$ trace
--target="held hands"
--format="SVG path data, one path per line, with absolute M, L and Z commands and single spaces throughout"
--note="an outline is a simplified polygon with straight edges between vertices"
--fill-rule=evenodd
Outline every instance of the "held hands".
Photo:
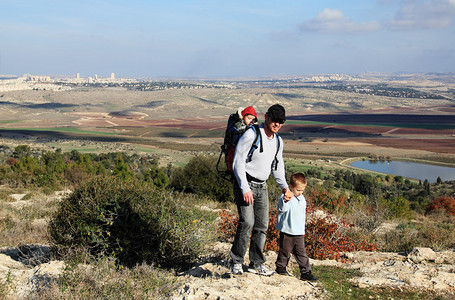
M 282 190 L 282 192 L 284 196 L 283 197 L 284 202 L 287 202 L 291 200 L 294 195 L 293 192 L 286 188 Z

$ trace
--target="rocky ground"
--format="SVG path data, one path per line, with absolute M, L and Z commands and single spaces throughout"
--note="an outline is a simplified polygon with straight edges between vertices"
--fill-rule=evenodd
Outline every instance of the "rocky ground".
M 362 251 L 351 253 L 346 253 L 346 262 L 342 263 L 332 260 L 311 260 L 311 264 L 318 266 L 324 265 L 361 270 L 362 276 L 354 279 L 353 284 L 362 288 L 384 287 L 408 289 L 435 292 L 439 294 L 453 294 L 455 300 L 455 251 L 448 251 L 437 253 L 428 248 L 416 248 L 406 256 L 395 253 L 367 252 Z M 173 299 L 318 299 L 325 298 L 326 292 L 320 283 L 302 281 L 295 277 L 276 275 L 269 277 L 260 276 L 246 272 L 242 275 L 234 276 L 230 274 L 227 260 L 223 260 L 215 262 L 202 263 L 182 274 L 185 284 L 174 295 Z M 267 265 L 270 269 L 274 269 L 274 263 L 277 255 L 273 252 L 267 252 Z M 229 252 L 230 244 L 218 244 L 217 247 Z
M 363 276 L 353 279 L 353 284 L 362 288 L 385 287 L 418 290 L 432 292 L 445 295 L 455 295 L 455 251 L 435 252 L 428 248 L 416 248 L 406 256 L 396 253 L 362 252 L 346 253 L 346 262 L 339 262 L 331 260 L 311 260 L 312 265 L 324 265 L 348 268 L 359 269 Z M 175 291 L 172 299 L 274 299 L 323 299 L 328 295 L 321 283 L 306 282 L 292 276 L 275 275 L 268 277 L 260 276 L 246 272 L 242 275 L 235 276 L 230 273 L 228 261 L 222 259 L 208 262 L 201 262 L 189 270 L 177 275 L 182 283 L 181 288 Z M 9 299 L 22 299 L 45 287 L 62 273 L 64 262 L 60 261 L 50 261 L 49 247 L 44 245 L 29 245 L 18 248 L 0 248 L 0 278 L 13 283 Z M 228 252 L 231 244 L 219 243 L 213 246 L 216 252 Z M 273 269 L 273 264 L 276 258 L 276 254 L 272 252 L 266 253 L 268 267 Z
M 362 275 L 351 280 L 355 286 L 368 289 L 379 287 L 418 290 L 444 295 L 455 298 L 455 249 L 442 252 L 436 252 L 428 248 L 416 248 L 407 255 L 396 253 L 370 252 L 361 251 L 344 254 L 344 262 L 329 260 L 311 260 L 312 266 L 333 266 L 359 270 Z M 302 281 L 293 276 L 274 275 L 270 277 L 266 277 L 246 272 L 241 275 L 235 276 L 230 273 L 229 264 L 227 259 L 230 247 L 230 243 L 223 243 L 219 242 L 211 246 L 212 252 L 216 254 L 217 258 L 205 259 L 186 271 L 176 275 L 182 284 L 173 294 L 172 300 L 209 299 L 324 299 L 328 295 L 320 281 L 315 283 Z M 24 299 L 34 294 L 39 290 L 45 288 L 61 274 L 66 264 L 62 261 L 51 261 L 50 248 L 46 245 L 26 245 L 19 247 L 6 247 L 0 248 L 0 283 L 8 282 L 9 299 Z M 275 252 L 266 252 L 267 266 L 273 270 L 276 257 Z M 22 194 L 15 194 L 10 196 L 17 201 L 8 202 L 9 205 L 26 205 Z M 291 259 L 290 268 L 296 267 L 295 262 Z M 62 197 L 59 193 L 56 197 Z

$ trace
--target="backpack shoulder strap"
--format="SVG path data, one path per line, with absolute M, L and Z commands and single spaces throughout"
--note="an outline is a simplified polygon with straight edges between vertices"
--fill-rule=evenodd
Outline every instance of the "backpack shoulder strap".
M 259 127 L 257 124 L 254 124 L 251 128 L 255 133 L 255 137 L 252 144 L 250 149 L 248 153 L 247 160 L 248 162 L 252 160 L 252 156 L 254 151 L 259 147 L 260 148 L 260 152 L 263 152 L 263 148 L 262 137 Z
M 275 135 L 277 147 L 275 155 L 274 162 L 273 161 L 272 166 L 276 172 L 278 165 L 278 160 L 277 156 L 280 148 L 280 138 L 277 132 Z

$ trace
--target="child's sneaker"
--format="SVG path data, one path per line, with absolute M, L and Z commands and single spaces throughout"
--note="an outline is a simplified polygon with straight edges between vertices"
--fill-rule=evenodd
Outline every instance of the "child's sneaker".
M 282 275 L 291 276 L 286 269 L 287 268 L 276 268 L 275 272 L 280 275 Z
M 310 271 L 302 274 L 301 275 L 300 279 L 303 280 L 309 281 L 313 281 L 314 282 L 319 280 L 310 272 L 312 271 Z

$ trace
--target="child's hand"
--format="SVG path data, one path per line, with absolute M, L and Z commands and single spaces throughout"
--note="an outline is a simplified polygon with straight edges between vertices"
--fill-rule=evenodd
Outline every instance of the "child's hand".
M 290 201 L 294 195 L 289 189 L 285 188 L 284 190 L 283 188 L 283 192 L 282 190 L 284 197 L 283 195 L 283 200 L 286 202 Z

